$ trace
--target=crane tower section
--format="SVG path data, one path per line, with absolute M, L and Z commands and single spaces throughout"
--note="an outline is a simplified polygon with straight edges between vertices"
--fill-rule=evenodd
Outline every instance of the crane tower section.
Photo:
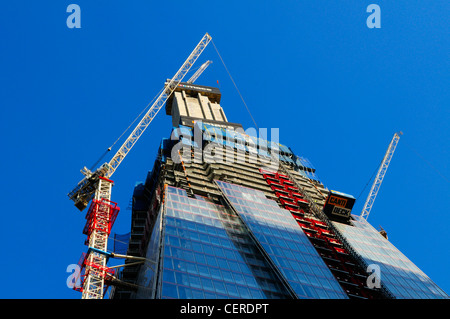
M 119 210 L 116 204 L 111 201 L 111 193 L 113 182 L 110 178 L 132 148 L 180 83 L 211 40 L 211 36 L 207 32 L 175 75 L 167 81 L 161 93 L 108 164 L 105 163 L 93 172 L 86 168 L 81 171 L 85 176 L 72 191 L 68 194 L 69 198 L 75 202 L 75 206 L 81 211 L 85 209 L 91 200 L 91 204 L 86 216 L 86 224 L 82 232 L 88 236 L 86 243 L 89 248 L 87 253 L 82 255 L 81 266 L 84 271 L 82 277 L 82 287 L 76 289 L 82 292 L 82 299 L 102 299 L 107 287 L 114 279 L 114 270 L 107 266 L 107 261 L 111 254 L 107 252 L 107 243 L 110 232 Z M 200 75 L 202 70 L 196 76 Z

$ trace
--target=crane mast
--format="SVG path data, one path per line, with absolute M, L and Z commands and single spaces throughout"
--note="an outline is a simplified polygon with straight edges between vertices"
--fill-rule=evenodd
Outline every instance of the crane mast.
M 166 82 L 164 89 L 120 148 L 108 163 L 105 163 L 93 172 L 85 167 L 80 171 L 85 176 L 72 191 L 68 194 L 69 198 L 75 202 L 75 206 L 81 211 L 92 201 L 86 216 L 87 221 L 83 233 L 88 236 L 86 243 L 89 248 L 81 263 L 84 268 L 83 283 L 79 289 L 82 293 L 82 299 L 103 299 L 105 288 L 105 282 L 113 278 L 113 271 L 105 265 L 111 254 L 107 252 L 107 241 L 113 224 L 119 210 L 116 203 L 111 201 L 111 190 L 114 182 L 110 178 L 152 121 L 206 47 L 212 38 L 206 33 L 172 79 Z M 198 77 L 209 64 L 201 67 L 194 80 Z
M 401 135 L 404 133 L 400 132 L 395 133 L 386 152 L 384 157 L 371 188 L 371 189 L 367 198 L 361 214 L 360 218 L 367 220 L 376 198 L 384 177 L 388 168 Z

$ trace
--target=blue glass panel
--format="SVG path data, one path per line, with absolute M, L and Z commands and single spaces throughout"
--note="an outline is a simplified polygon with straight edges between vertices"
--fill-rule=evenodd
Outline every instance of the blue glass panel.
M 243 224 L 233 211 L 199 196 L 195 198 L 189 198 L 184 190 L 167 186 L 165 195 L 164 232 L 163 262 L 161 264 L 163 274 L 161 284 L 162 288 L 161 293 L 161 298 L 174 298 L 173 286 L 164 287 L 174 283 L 178 288 L 178 298 L 286 298 L 290 296 L 287 290 L 278 283 L 278 279 L 265 258 L 256 247 Z
M 347 298 L 346 294 L 339 285 L 324 285 L 320 279 L 325 279 L 329 281 L 335 281 L 334 277 L 293 217 L 289 211 L 280 208 L 272 201 L 266 198 L 263 192 L 248 188 L 220 181 L 216 181 L 230 203 L 237 212 L 251 232 L 289 284 L 299 298 L 319 298 L 317 291 L 325 291 L 320 295 L 325 296 L 330 291 L 335 293 L 336 298 Z M 310 284 L 305 284 L 305 277 Z M 321 271 L 312 271 L 316 268 Z
M 147 247 L 146 256 L 147 260 L 142 266 L 139 274 L 137 280 L 138 285 L 147 288 L 145 289 L 139 289 L 137 292 L 137 298 L 142 298 L 149 299 L 155 297 L 156 283 L 157 283 L 156 278 L 157 277 L 154 270 L 154 265 L 148 261 L 158 261 L 159 250 L 161 243 L 161 233 L 158 231 L 154 231 L 151 236 Z M 160 212 L 155 222 L 155 228 L 160 227 L 162 220 L 162 212 Z M 173 269 L 173 266 L 170 259 L 166 262 L 168 270 Z
M 386 239 L 364 219 L 360 219 L 359 216 L 353 216 L 355 220 L 351 220 L 354 226 L 337 223 L 334 224 L 338 230 L 347 240 L 356 252 L 365 260 L 368 265 L 379 265 L 381 280 L 386 287 L 396 298 L 407 299 L 419 299 L 430 298 L 435 299 L 448 298 L 450 297 L 404 255 L 391 243 Z

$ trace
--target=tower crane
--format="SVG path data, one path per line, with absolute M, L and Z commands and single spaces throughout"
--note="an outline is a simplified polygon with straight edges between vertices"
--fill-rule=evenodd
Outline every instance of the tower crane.
M 379 168 L 376 176 L 362 211 L 360 218 L 367 220 L 374 203 L 375 199 L 377 195 L 384 177 L 388 168 L 401 135 L 403 134 L 401 131 L 394 134 L 392 139 L 386 152 L 382 162 Z
M 163 90 L 144 116 L 109 162 L 102 165 L 93 172 L 85 167 L 81 171 L 84 177 L 68 195 L 78 209 L 82 211 L 91 203 L 86 216 L 87 222 L 83 232 L 89 237 L 86 241 L 89 248 L 83 262 L 85 269 L 83 284 L 81 290 L 83 299 L 103 299 L 105 281 L 111 274 L 111 270 L 105 265 L 110 254 L 107 253 L 107 242 L 110 231 L 119 210 L 116 203 L 111 201 L 111 191 L 113 182 L 110 178 L 152 121 L 206 47 L 213 37 L 206 33 L 172 79 L 167 81 Z M 209 64 L 209 62 L 196 76 L 195 80 Z

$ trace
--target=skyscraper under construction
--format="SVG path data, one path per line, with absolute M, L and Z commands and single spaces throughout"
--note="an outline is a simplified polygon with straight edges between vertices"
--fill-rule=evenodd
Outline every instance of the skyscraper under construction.
M 166 114 L 172 117 L 172 133 L 162 140 L 153 165 L 144 182 L 136 185 L 133 196 L 131 228 L 127 255 L 146 258 L 144 263 L 129 258 L 119 274 L 119 279 L 127 285 L 113 286 L 111 297 L 119 299 L 136 298 L 180 298 L 207 299 L 220 298 L 341 299 L 448 298 L 448 295 L 364 219 L 351 213 L 355 198 L 350 195 L 329 189 L 322 184 L 313 165 L 304 157 L 294 153 L 291 148 L 252 130 L 246 130 L 238 123 L 229 122 L 221 105 L 221 91 L 217 88 L 181 82 L 166 103 Z

